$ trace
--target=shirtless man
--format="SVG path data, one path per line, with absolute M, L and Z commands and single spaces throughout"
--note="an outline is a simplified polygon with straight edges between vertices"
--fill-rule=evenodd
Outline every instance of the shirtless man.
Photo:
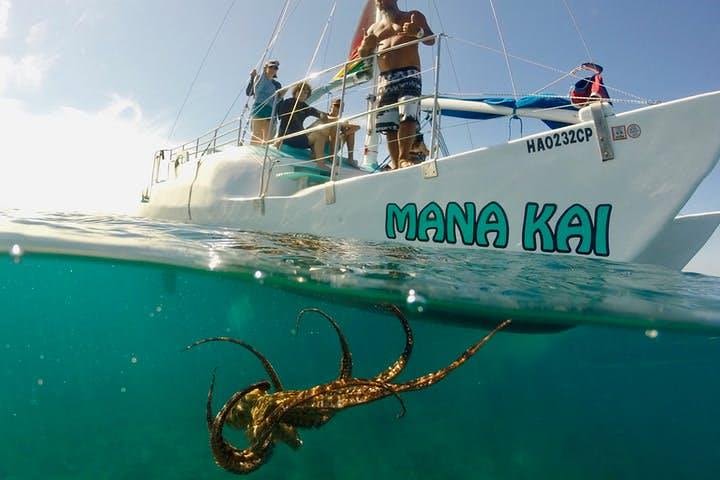
M 347 160 L 350 165 L 357 166 L 354 157 L 355 134 L 360 128 L 360 126 L 349 122 L 342 122 L 340 125 L 340 141 L 337 145 L 340 151 L 345 143 L 348 148 L 348 153 Z M 332 122 L 339 120 L 342 102 L 338 97 L 331 102 L 331 108 L 328 114 L 328 121 Z M 327 128 L 324 132 L 327 138 L 327 143 L 332 151 L 336 145 L 336 140 L 337 126 L 332 126 Z
M 376 131 L 386 134 L 391 158 L 390 169 L 401 168 L 413 165 L 410 150 L 415 136 L 420 114 L 420 97 L 422 89 L 418 43 L 384 53 L 384 50 L 424 38 L 422 44 L 433 45 L 436 41 L 424 15 L 418 11 L 400 11 L 396 0 L 376 0 L 376 5 L 383 15 L 381 19 L 368 29 L 359 50 L 360 57 L 365 57 L 377 50 L 380 73 L 378 108 L 414 98 L 417 100 L 378 113 Z

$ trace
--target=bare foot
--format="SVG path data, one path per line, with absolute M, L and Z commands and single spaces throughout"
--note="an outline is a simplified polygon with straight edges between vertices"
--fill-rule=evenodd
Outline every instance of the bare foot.
M 399 168 L 406 168 L 414 165 L 414 162 L 410 160 L 405 159 L 401 159 L 400 161 L 399 159 Z
M 332 170 L 322 161 L 316 161 L 316 167 L 320 169 L 325 171 L 329 172 Z

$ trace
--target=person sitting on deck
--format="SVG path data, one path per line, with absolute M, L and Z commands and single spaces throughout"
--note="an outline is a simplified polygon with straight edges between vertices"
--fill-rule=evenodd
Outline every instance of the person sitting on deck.
M 253 145 L 261 144 L 265 141 L 271 138 L 270 130 L 273 107 L 278 96 L 278 92 L 282 87 L 280 83 L 276 80 L 279 63 L 276 59 L 266 63 L 262 75 L 258 76 L 257 72 L 254 68 L 250 74 L 250 79 L 246 89 L 246 95 L 255 97 L 251 113 L 252 136 L 250 144 Z
M 306 104 L 306 100 L 312 92 L 311 86 L 302 81 L 293 88 L 291 97 L 280 102 L 277 107 L 277 111 L 280 122 L 279 136 L 282 137 L 304 131 L 304 121 L 309 117 L 315 117 L 324 121 L 328 121 L 328 114 Z M 279 143 L 300 149 L 312 149 L 313 156 L 318 167 L 324 170 L 330 170 L 326 167 L 323 159 L 325 155 L 325 146 L 327 142 L 327 133 L 319 130 L 305 134 L 300 134 L 283 140 Z
M 354 159 L 355 133 L 360 129 L 360 126 L 349 122 L 341 122 L 339 130 L 340 138 L 337 148 L 341 151 L 344 143 L 348 148 L 348 154 L 347 159 L 349 164 L 356 166 Z M 336 135 L 338 131 L 337 125 L 332 125 L 322 130 L 326 136 L 326 143 L 327 147 L 323 147 L 323 153 L 326 151 L 332 151 L 336 146 Z M 331 101 L 331 108 L 328 114 L 328 122 L 333 122 L 339 120 L 342 104 L 342 100 L 338 98 Z M 319 125 L 322 121 L 313 122 L 313 126 Z

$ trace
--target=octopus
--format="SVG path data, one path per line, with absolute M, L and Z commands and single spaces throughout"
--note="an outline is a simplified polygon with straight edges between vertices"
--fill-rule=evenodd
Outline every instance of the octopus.
M 270 458 L 277 443 L 282 442 L 297 450 L 303 445 L 297 429 L 318 428 L 330 421 L 341 410 L 366 404 L 390 397 L 397 399 L 401 407 L 398 418 L 402 417 L 407 409 L 399 394 L 426 388 L 440 381 L 469 359 L 497 333 L 512 323 L 509 319 L 501 322 L 481 339 L 469 347 L 451 363 L 438 370 L 404 382 L 394 383 L 395 378 L 404 370 L 410 358 L 414 344 L 413 333 L 407 320 L 399 308 L 390 305 L 383 307 L 398 318 L 404 330 L 405 342 L 404 349 L 398 358 L 384 370 L 371 378 L 360 378 L 353 376 L 352 356 L 347 339 L 334 319 L 317 308 L 305 308 L 299 314 L 296 321 L 296 332 L 301 320 L 307 313 L 316 313 L 328 321 L 337 334 L 341 350 L 339 373 L 333 381 L 302 390 L 286 390 L 270 361 L 252 345 L 242 340 L 230 337 L 215 337 L 199 340 L 186 347 L 187 350 L 208 342 L 229 342 L 243 347 L 260 360 L 269 379 L 254 383 L 233 394 L 214 416 L 212 407 L 216 375 L 213 371 L 206 404 L 206 420 L 210 438 L 210 447 L 216 464 L 227 471 L 238 474 L 248 474 L 258 469 Z M 231 444 L 222 434 L 226 424 L 245 431 L 249 446 L 242 449 Z

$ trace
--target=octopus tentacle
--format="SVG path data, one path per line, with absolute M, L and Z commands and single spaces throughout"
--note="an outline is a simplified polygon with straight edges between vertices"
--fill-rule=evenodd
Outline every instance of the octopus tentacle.
M 215 342 L 227 342 L 242 346 L 244 348 L 256 356 L 261 362 L 266 372 L 269 376 L 276 391 L 280 391 L 284 390 L 278 374 L 268 359 L 261 353 L 251 345 L 244 341 L 231 337 L 222 336 L 218 337 L 212 337 L 199 340 L 187 346 L 184 350 L 189 350 L 204 343 Z
M 400 321 L 405 333 L 406 340 L 404 349 L 399 358 L 385 370 L 374 377 L 375 380 L 382 382 L 388 382 L 396 377 L 405 368 L 413 350 L 414 342 L 413 332 L 403 312 L 396 305 L 384 305 L 383 308 L 396 316 Z
M 395 385 L 373 379 L 361 379 L 353 378 L 345 381 L 338 381 L 328 384 L 320 385 L 304 391 L 298 391 L 295 399 L 283 407 L 291 409 L 329 412 L 326 420 L 314 426 L 319 426 L 327 422 L 337 411 L 348 408 L 372 402 L 390 396 L 396 397 L 402 409 L 396 418 L 402 418 L 406 412 L 406 407 L 403 400 L 396 391 Z
M 322 426 L 343 409 L 361 405 L 392 396 L 398 400 L 401 406 L 400 419 L 406 412 L 406 406 L 399 393 L 425 388 L 438 382 L 469 359 L 498 332 L 510 324 L 511 320 L 502 321 L 484 337 L 469 347 L 449 365 L 436 371 L 403 383 L 390 383 L 406 366 L 414 346 L 413 334 L 408 322 L 400 309 L 391 305 L 383 307 L 399 319 L 405 331 L 406 339 L 404 350 L 396 361 L 374 378 L 364 379 L 352 377 L 352 359 L 347 340 L 334 319 L 318 309 L 312 308 L 302 310 L 298 316 L 296 328 L 306 313 L 318 313 L 331 323 L 339 338 L 342 352 L 339 378 L 331 382 L 315 386 L 305 390 L 282 390 L 279 378 L 269 361 L 250 345 L 240 340 L 227 337 L 216 337 L 197 341 L 186 349 L 211 341 L 226 341 L 238 344 L 255 354 L 263 363 L 277 391 L 268 394 L 272 382 L 265 381 L 254 384 L 232 395 L 214 418 L 212 414 L 212 402 L 216 376 L 213 370 L 206 407 L 206 417 L 210 433 L 210 443 L 214 459 L 218 466 L 231 472 L 245 474 L 257 469 L 268 460 L 277 442 L 284 442 L 296 449 L 303 445 L 296 430 Z M 222 434 L 226 424 L 245 429 L 249 444 L 246 449 L 239 449 L 227 441 Z
M 275 433 L 278 439 L 279 440 L 285 443 L 289 446 L 294 450 L 300 449 L 303 445 L 303 441 L 298 435 L 296 427 L 289 425 L 285 423 L 279 423 L 275 429 Z
M 208 395 L 206 405 L 206 420 L 209 432 L 212 428 L 212 425 L 214 418 L 212 411 L 212 405 L 213 393 L 215 384 L 216 376 L 216 369 L 214 369 L 211 376 L 211 383 L 208 391 Z
M 392 396 L 396 398 L 400 404 L 401 410 L 395 417 L 399 419 L 405 416 L 407 409 L 404 401 L 395 389 L 395 385 L 382 381 L 375 379 L 370 379 L 368 380 L 361 380 L 368 382 L 369 385 L 374 385 L 385 391 L 385 395 L 379 395 L 374 398 L 369 399 L 368 402 L 378 400 L 384 397 L 388 396 Z M 359 405 L 366 402 L 361 402 L 356 404 Z
M 338 379 L 348 379 L 352 377 L 352 370 L 353 366 L 352 359 L 352 355 L 346 338 L 336 321 L 330 316 L 318 308 L 306 308 L 301 310 L 296 319 L 296 331 L 299 330 L 300 321 L 306 313 L 316 313 L 328 320 L 338 335 L 342 352 Z
M 263 432 L 258 441 L 254 442 L 247 448 L 241 450 L 226 441 L 223 436 L 223 428 L 229 414 L 245 395 L 256 389 L 267 391 L 270 387 L 270 382 L 263 381 L 251 385 L 241 391 L 235 393 L 223 406 L 211 423 L 210 434 L 210 445 L 216 464 L 222 468 L 235 473 L 248 473 L 257 469 L 266 461 L 274 446 L 271 437 L 271 431 Z M 208 409 L 212 396 L 212 390 L 214 386 L 214 378 L 208 398 Z
M 395 417 L 399 419 L 405 416 L 407 409 L 404 400 L 400 397 L 399 393 L 395 390 L 393 385 L 383 382 L 382 383 L 382 388 L 387 389 L 393 397 L 397 399 L 401 407 L 401 411 Z
M 402 392 L 416 390 L 430 386 L 446 377 L 449 373 L 464 363 L 489 341 L 496 333 L 510 325 L 511 320 L 507 319 L 499 324 L 484 337 L 464 351 L 459 357 L 447 366 L 434 372 L 429 373 L 410 381 L 394 385 L 396 392 Z

